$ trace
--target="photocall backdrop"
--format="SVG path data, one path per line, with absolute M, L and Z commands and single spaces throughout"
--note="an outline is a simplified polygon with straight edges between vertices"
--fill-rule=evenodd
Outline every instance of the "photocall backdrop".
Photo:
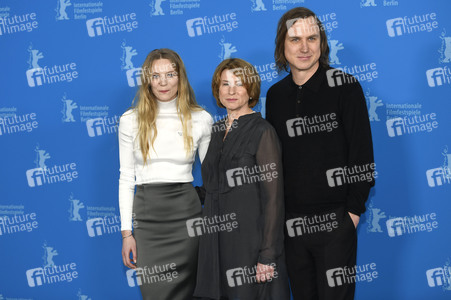
M 284 12 L 296 6 L 305 6 L 316 12 L 325 26 L 329 40 L 331 65 L 354 75 L 362 85 L 368 105 L 374 144 L 377 178 L 358 228 L 358 266 L 356 299 L 451 299 L 451 198 L 451 135 L 450 131 L 451 59 L 451 5 L 448 1 L 392 0 L 315 1 L 309 0 L 241 0 L 225 1 L 203 0 L 107 1 L 81 0 L 21 1 L 3 0 L 0 4 L 0 85 L 0 145 L 0 299 L 140 299 L 140 277 L 127 270 L 122 264 L 118 192 L 119 168 L 117 126 L 119 117 L 130 105 L 140 83 L 140 67 L 150 50 L 165 47 L 177 51 L 184 61 L 199 103 L 218 120 L 226 111 L 217 108 L 210 89 L 213 70 L 224 58 L 239 57 L 255 65 L 261 77 L 262 91 L 257 109 L 265 115 L 265 98 L 268 88 L 286 75 L 276 73 L 273 56 L 277 22 Z M 198 160 L 194 168 L 195 185 L 202 184 Z M 329 284 L 346 284 L 342 271 Z M 340 185 L 346 179 L 336 178 L 333 184 Z

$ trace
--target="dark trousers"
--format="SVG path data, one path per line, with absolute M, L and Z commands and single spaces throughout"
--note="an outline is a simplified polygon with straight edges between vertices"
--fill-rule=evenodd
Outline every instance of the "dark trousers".
M 343 207 L 331 211 L 314 214 L 293 214 L 287 212 L 286 216 L 287 220 L 285 244 L 286 259 L 291 288 L 294 300 L 354 300 L 355 286 L 355 274 L 357 243 L 357 236 L 355 227 L 347 211 Z

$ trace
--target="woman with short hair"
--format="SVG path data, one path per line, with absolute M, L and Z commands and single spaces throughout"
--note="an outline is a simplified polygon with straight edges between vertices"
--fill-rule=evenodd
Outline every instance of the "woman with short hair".
M 206 195 L 200 231 L 200 240 L 198 274 L 195 296 L 205 299 L 288 300 L 290 296 L 283 251 L 284 205 L 281 154 L 278 138 L 272 126 L 259 113 L 251 110 L 259 101 L 260 87 L 260 78 L 254 67 L 244 60 L 234 58 L 225 60 L 216 68 L 212 82 L 212 90 L 219 106 L 227 109 L 227 117 L 214 124 L 209 147 L 202 165 L 202 176 Z

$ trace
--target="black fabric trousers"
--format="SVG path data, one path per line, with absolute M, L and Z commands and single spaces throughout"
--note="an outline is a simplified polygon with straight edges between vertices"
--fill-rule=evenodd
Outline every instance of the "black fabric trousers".
M 287 212 L 286 217 L 287 221 L 285 242 L 286 260 L 292 293 L 294 300 L 354 300 L 355 286 L 355 274 L 357 243 L 357 233 L 351 218 L 343 206 L 334 210 L 313 214 L 293 214 Z

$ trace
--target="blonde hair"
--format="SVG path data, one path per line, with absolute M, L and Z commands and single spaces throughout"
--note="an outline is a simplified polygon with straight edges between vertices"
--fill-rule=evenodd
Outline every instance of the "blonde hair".
M 141 85 L 133 101 L 133 105 L 138 98 L 137 104 L 132 107 L 137 111 L 138 121 L 138 138 L 144 163 L 147 163 L 147 158 L 150 148 L 150 144 L 153 147 L 157 134 L 156 120 L 158 112 L 157 100 L 151 89 L 150 84 L 152 76 L 152 65 L 156 60 L 163 59 L 168 59 L 171 63 L 177 73 L 178 79 L 178 94 L 176 102 L 178 115 L 182 124 L 184 140 L 184 147 L 188 156 L 193 148 L 193 138 L 191 132 L 192 128 L 191 115 L 191 111 L 200 111 L 204 109 L 197 104 L 193 90 L 189 83 L 183 61 L 175 51 L 164 48 L 154 50 L 149 53 L 142 66 Z

